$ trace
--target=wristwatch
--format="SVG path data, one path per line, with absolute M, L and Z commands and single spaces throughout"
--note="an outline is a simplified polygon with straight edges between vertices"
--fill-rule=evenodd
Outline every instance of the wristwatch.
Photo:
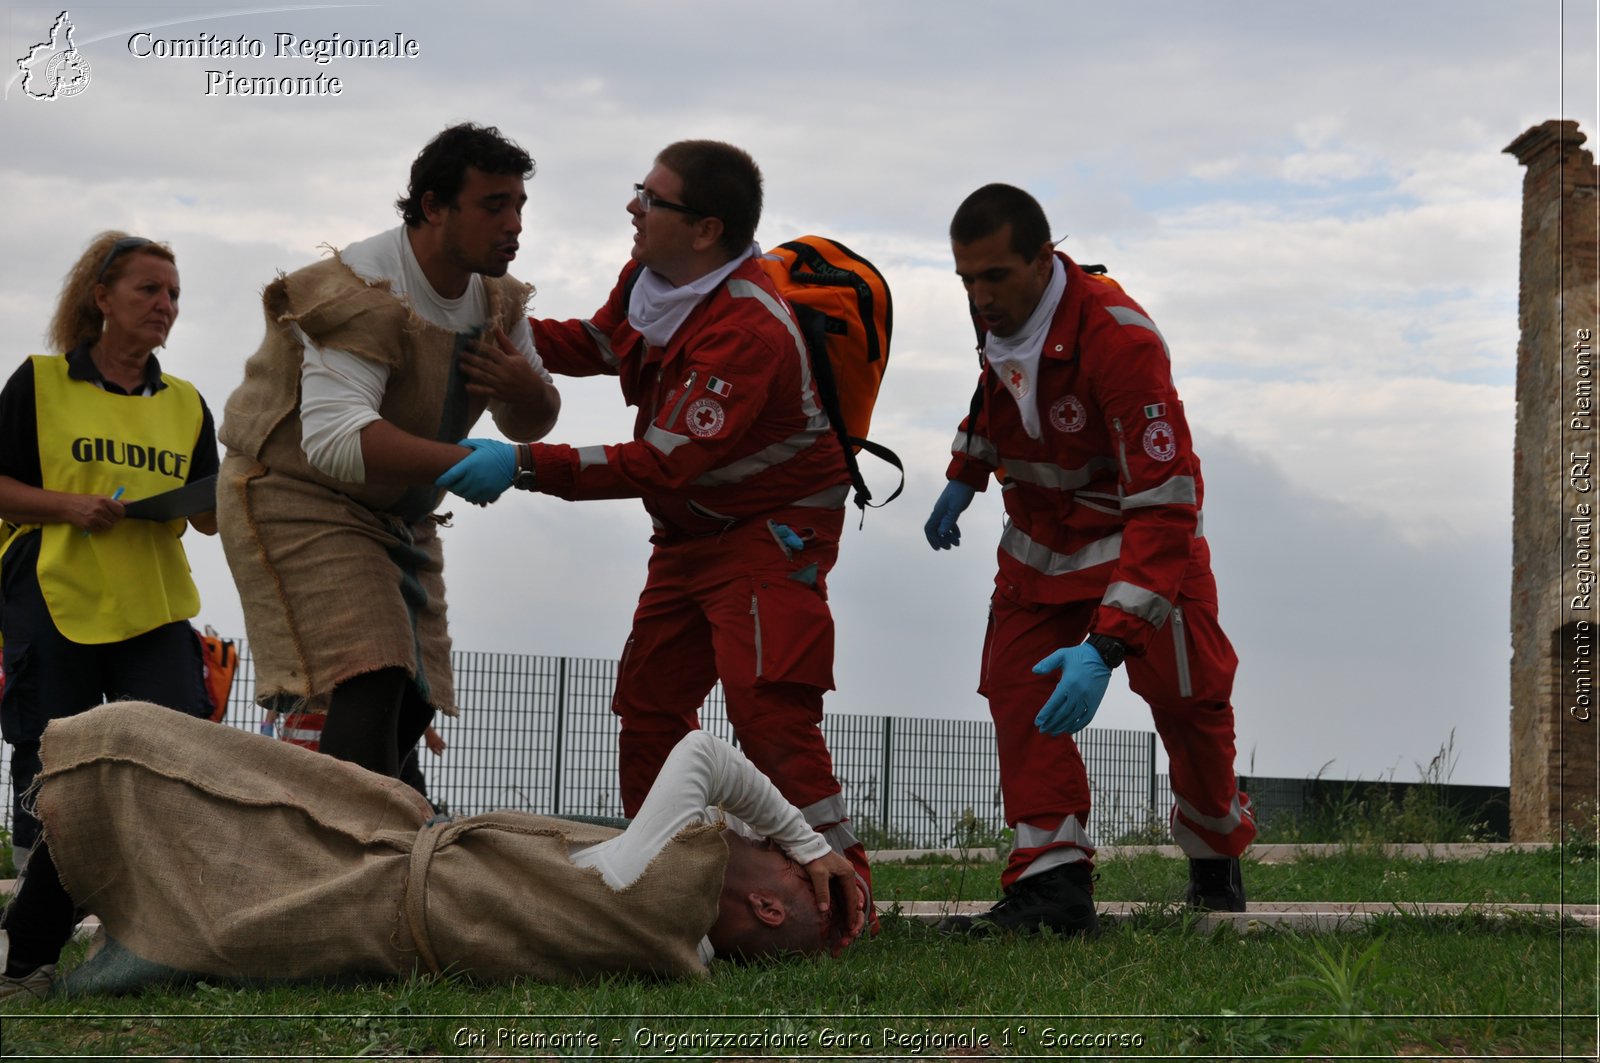
M 531 445 L 526 443 L 517 443 L 516 447 L 518 470 L 512 481 L 512 486 L 517 489 L 529 491 L 537 491 L 537 479 L 532 454 Z
M 1114 637 L 1095 633 L 1088 636 L 1085 640 L 1085 644 L 1092 646 L 1098 653 L 1108 668 L 1114 670 L 1123 663 L 1127 652 L 1127 646 L 1123 641 Z

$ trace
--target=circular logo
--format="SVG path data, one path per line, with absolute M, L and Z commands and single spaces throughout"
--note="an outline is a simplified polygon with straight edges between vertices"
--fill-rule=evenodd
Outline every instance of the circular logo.
M 716 400 L 704 396 L 688 405 L 686 416 L 687 427 L 692 434 L 702 438 L 715 436 L 720 430 L 726 419 L 725 412 Z
M 59 52 L 50 58 L 46 68 L 45 81 L 49 98 L 70 97 L 82 93 L 88 86 L 90 78 L 90 67 L 79 51 L 75 50 Z
M 1146 453 L 1155 460 L 1165 462 L 1173 460 L 1177 453 L 1177 449 L 1175 433 L 1169 424 L 1162 419 L 1148 424 L 1143 435 L 1143 447 Z
M 1050 408 L 1049 417 L 1052 426 L 1059 431 L 1068 433 L 1077 432 L 1083 428 L 1087 419 L 1085 407 L 1075 396 L 1069 395 L 1056 401 Z

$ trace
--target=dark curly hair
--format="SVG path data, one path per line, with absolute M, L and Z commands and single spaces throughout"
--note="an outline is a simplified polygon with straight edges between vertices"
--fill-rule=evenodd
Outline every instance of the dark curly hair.
M 424 147 L 411 165 L 408 193 L 396 201 L 396 207 L 408 227 L 415 228 L 424 222 L 422 203 L 425 193 L 432 192 L 439 202 L 447 206 L 455 206 L 469 166 L 491 175 L 517 174 L 525 180 L 535 171 L 535 162 L 521 147 L 501 135 L 497 127 L 463 123 L 445 129 Z

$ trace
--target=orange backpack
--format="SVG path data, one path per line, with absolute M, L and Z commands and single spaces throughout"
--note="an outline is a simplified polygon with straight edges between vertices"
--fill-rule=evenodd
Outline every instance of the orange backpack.
M 836 241 L 821 236 L 803 236 L 762 255 L 758 261 L 794 310 L 805 338 L 821 402 L 843 446 L 858 508 L 886 505 L 903 491 L 904 465 L 893 451 L 867 439 L 871 415 L 887 364 L 893 319 L 892 300 L 886 280 L 874 265 Z M 855 458 L 862 449 L 900 470 L 900 484 L 884 502 L 874 504 Z
M 212 706 L 211 721 L 220 722 L 226 712 L 234 676 L 239 663 L 237 650 L 232 640 L 223 640 L 209 624 L 203 630 L 194 629 L 196 638 L 200 645 L 203 667 L 204 684 Z

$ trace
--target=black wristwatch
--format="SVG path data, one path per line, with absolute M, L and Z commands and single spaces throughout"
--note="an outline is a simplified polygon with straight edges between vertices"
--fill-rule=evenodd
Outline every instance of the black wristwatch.
M 1127 653 L 1127 645 L 1121 640 L 1114 637 L 1100 634 L 1090 634 L 1085 640 L 1085 644 L 1092 646 L 1098 653 L 1108 668 L 1113 670 L 1123 663 Z
M 537 479 L 530 444 L 520 443 L 516 445 L 518 470 L 512 481 L 512 486 L 517 489 L 529 491 L 537 491 Z

